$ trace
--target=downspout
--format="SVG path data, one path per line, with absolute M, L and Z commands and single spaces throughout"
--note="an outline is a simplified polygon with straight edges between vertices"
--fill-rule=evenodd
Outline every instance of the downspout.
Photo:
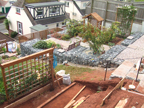
M 93 11 L 93 6 L 94 0 L 91 0 L 91 14 Z

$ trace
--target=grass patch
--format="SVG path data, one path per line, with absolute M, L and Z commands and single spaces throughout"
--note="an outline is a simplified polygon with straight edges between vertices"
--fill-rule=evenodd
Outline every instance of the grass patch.
M 72 82 L 74 80 L 76 76 L 82 76 L 83 74 L 83 72 L 89 72 L 94 71 L 92 69 L 88 68 L 79 67 L 69 66 L 62 65 L 58 65 L 55 69 L 55 72 L 57 72 L 61 70 L 65 70 L 66 72 L 66 74 L 70 74 Z M 83 79 L 83 78 L 82 77 L 82 79 Z
M 92 80 L 94 80 L 94 78 L 89 79 Z

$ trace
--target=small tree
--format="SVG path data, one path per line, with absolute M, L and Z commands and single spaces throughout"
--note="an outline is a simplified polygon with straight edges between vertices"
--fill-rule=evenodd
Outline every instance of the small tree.
M 9 27 L 10 21 L 7 19 L 4 20 L 5 27 L 8 31 L 9 29 Z
M 114 22 L 114 24 L 113 22 L 110 28 L 106 28 L 104 27 L 103 26 L 102 31 L 99 29 L 95 27 L 90 24 L 87 25 L 83 27 L 83 29 L 81 33 L 82 37 L 87 40 L 90 46 L 93 50 L 94 53 L 100 53 L 102 48 L 101 47 L 102 44 L 107 43 L 111 41 L 115 38 L 117 34 L 121 33 L 119 28 L 118 27 L 119 23 L 118 22 Z

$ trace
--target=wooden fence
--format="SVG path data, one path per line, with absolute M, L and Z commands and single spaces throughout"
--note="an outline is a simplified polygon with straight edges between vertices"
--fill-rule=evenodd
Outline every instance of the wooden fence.
M 53 72 L 53 62 L 52 64 L 53 58 L 53 48 L 51 48 L 28 56 L 5 63 L 0 65 L 0 66 L 2 70 L 3 79 L 6 93 L 7 100 L 10 102 L 15 100 L 37 89 L 43 86 L 52 81 L 52 82 L 54 81 Z
M 0 40 L 0 53 L 4 52 L 2 50 L 2 48 L 6 47 L 6 51 L 8 52 L 8 44 L 6 43 L 6 39 L 2 39 L 4 40 Z
M 54 28 L 52 29 L 48 29 L 41 31 L 36 32 L 24 35 L 20 35 L 19 38 L 19 43 L 25 42 L 29 40 L 35 39 L 36 38 L 43 39 L 47 39 L 47 35 L 50 34 L 55 33 L 53 32 L 57 32 L 63 30 L 62 28 Z
M 138 9 L 137 14 L 136 14 L 134 23 L 142 24 L 142 21 L 144 21 L 144 2 L 142 3 L 141 1 L 140 3 L 134 2 L 121 2 L 115 1 L 99 0 L 92 0 L 91 3 L 91 5 L 87 6 L 86 9 L 86 14 L 91 14 L 89 13 L 95 12 L 99 14 L 104 20 L 103 26 L 104 25 L 105 27 L 105 23 L 108 22 L 114 22 L 116 17 L 116 11 L 117 11 L 116 7 L 119 6 L 129 5 L 133 5 Z

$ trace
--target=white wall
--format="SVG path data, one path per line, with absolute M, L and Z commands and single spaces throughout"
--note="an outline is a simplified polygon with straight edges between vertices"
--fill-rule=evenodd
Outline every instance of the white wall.
M 27 16 L 25 12 L 21 7 L 20 11 L 20 15 L 16 14 L 16 7 L 12 6 L 7 16 L 7 17 L 10 21 L 11 22 L 10 27 L 11 30 L 19 32 L 17 30 L 17 21 L 21 22 L 23 26 L 23 34 L 27 34 L 31 33 L 31 31 L 30 27 L 33 26 L 31 22 Z
M 61 28 L 65 25 L 62 25 L 62 22 L 58 22 L 56 23 L 48 24 L 47 26 L 49 29 L 54 28 L 58 27 L 57 26 L 57 23 L 59 23 L 58 29 L 59 28 Z M 45 26 L 46 26 L 46 25 L 45 24 Z
M 82 20 L 82 15 L 81 14 L 75 6 L 72 1 L 66 1 L 69 2 L 69 7 L 65 7 L 66 10 L 65 11 L 70 14 L 70 19 L 81 20 Z M 65 1 L 61 0 L 59 1 L 65 3 Z M 73 15 L 73 12 L 76 13 L 76 16 Z M 82 2 L 80 2 L 76 4 L 81 5 L 80 3 Z M 78 2 L 78 1 L 77 0 L 77 2 Z

